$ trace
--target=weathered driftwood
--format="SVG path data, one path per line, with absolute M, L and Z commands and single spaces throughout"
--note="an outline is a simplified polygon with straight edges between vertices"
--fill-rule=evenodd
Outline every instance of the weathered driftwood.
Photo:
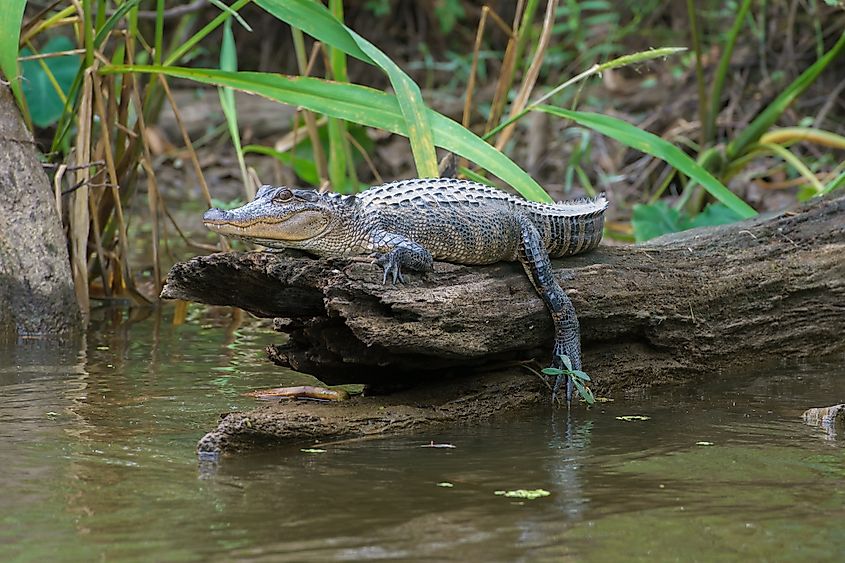
M 517 264 L 470 267 L 439 263 L 427 278 L 410 275 L 407 286 L 383 286 L 378 267 L 361 262 L 264 253 L 229 253 L 195 258 L 172 268 L 162 296 L 241 307 L 260 316 L 290 318 L 277 324 L 291 335 L 288 345 L 271 349 L 271 358 L 332 382 L 383 382 L 412 380 L 426 384 L 391 396 L 354 399 L 347 403 L 324 405 L 285 403 L 263 406 L 249 413 L 229 413 L 200 443 L 200 451 L 218 451 L 267 440 L 314 440 L 385 433 L 435 423 L 478 420 L 500 411 L 548 401 L 548 392 L 536 377 L 519 368 L 443 381 L 444 373 L 531 357 L 547 363 L 552 332 L 549 316 Z M 703 377 L 715 370 L 765 358 L 814 356 L 845 351 L 845 198 L 815 201 L 796 211 L 711 229 L 690 231 L 631 247 L 604 247 L 593 253 L 556 262 L 558 276 L 571 295 L 581 320 L 585 366 L 601 393 Z
M 38 158 L 38 151 L 30 133 L 25 126 L 9 87 L 0 81 L 0 207 L 4 215 L 0 223 L 0 336 L 10 333 L 16 335 L 55 334 L 79 327 L 80 317 L 69 265 L 67 248 L 50 183 Z

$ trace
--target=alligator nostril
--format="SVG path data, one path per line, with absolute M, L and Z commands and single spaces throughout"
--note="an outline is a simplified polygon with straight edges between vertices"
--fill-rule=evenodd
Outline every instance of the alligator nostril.
M 203 218 L 204 221 L 210 221 L 221 220 L 226 217 L 227 212 L 218 208 L 212 208 L 204 213 Z

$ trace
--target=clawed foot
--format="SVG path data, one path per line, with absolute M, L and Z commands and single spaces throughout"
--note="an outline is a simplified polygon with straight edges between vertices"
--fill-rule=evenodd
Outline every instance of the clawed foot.
M 401 271 L 397 252 L 391 252 L 386 254 L 374 255 L 375 263 L 382 267 L 384 271 L 383 278 L 383 284 L 387 283 L 388 277 L 392 277 L 392 284 L 395 285 L 399 282 L 406 283 Z
M 557 401 L 558 394 L 563 384 L 565 378 L 566 383 L 565 388 L 565 394 L 567 406 L 568 408 L 570 405 L 574 390 L 574 386 L 571 378 L 567 375 L 562 374 L 556 376 L 555 380 L 552 387 L 552 395 L 551 400 L 554 405 Z

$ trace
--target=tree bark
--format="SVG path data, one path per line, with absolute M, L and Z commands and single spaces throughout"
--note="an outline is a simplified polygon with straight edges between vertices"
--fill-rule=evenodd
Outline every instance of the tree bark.
M 523 367 L 501 368 L 504 362 L 534 358 L 548 363 L 553 332 L 550 317 L 517 263 L 470 267 L 439 263 L 428 278 L 410 275 L 407 286 L 384 286 L 377 266 L 346 260 L 321 260 L 289 254 L 229 253 L 195 258 L 172 268 L 162 296 L 239 307 L 263 317 L 282 317 L 276 325 L 291 335 L 288 344 L 268 350 L 275 361 L 318 376 L 326 382 L 426 383 L 392 395 L 356 398 L 346 403 L 318 405 L 289 402 L 266 405 L 246 413 L 230 413 L 198 443 L 200 454 L 242 449 L 270 441 L 319 442 L 341 438 L 378 436 L 437 424 L 474 422 L 508 410 L 549 403 L 549 390 Z M 806 357 L 845 352 L 845 198 L 816 200 L 797 211 L 725 226 L 684 232 L 639 245 L 623 247 L 604 246 L 592 253 L 555 262 L 556 275 L 573 300 L 581 322 L 585 370 L 593 377 L 593 388 L 600 396 L 662 383 L 701 380 L 711 372 L 773 357 Z M 464 373 L 483 366 L 484 374 Z
M 0 222 L 0 334 L 11 331 L 21 335 L 52 334 L 68 331 L 79 326 L 80 314 L 74 291 L 65 239 L 49 181 L 37 157 L 37 149 L 30 133 L 23 123 L 18 108 L 8 87 L 0 84 L 0 207 L 3 211 L 3 218 Z
M 845 198 L 814 201 L 801 210 L 716 228 L 687 231 L 635 246 L 603 247 L 592 253 L 555 262 L 557 278 L 573 299 L 581 324 L 585 368 L 602 390 L 685 379 L 764 356 L 810 356 L 845 351 Z M 548 363 L 553 332 L 550 317 L 518 264 L 501 263 L 481 268 L 439 263 L 427 278 L 410 275 L 407 286 L 381 285 L 381 271 L 374 265 L 346 260 L 319 260 L 307 257 L 266 253 L 228 253 L 195 258 L 173 266 L 162 297 L 241 307 L 259 316 L 287 318 L 276 325 L 291 336 L 288 343 L 270 351 L 274 360 L 332 383 L 362 382 L 381 383 L 411 379 L 419 381 L 460 370 L 535 358 Z

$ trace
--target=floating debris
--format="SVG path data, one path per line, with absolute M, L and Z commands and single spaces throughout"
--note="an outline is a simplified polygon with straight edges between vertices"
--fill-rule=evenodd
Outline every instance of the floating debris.
M 440 482 L 436 484 L 436 486 L 446 488 L 453 488 L 454 486 L 455 485 L 449 482 Z
M 549 496 L 552 494 L 548 491 L 543 489 L 535 489 L 531 490 L 521 489 L 507 491 L 503 490 L 498 490 L 494 492 L 495 495 L 510 498 L 516 498 L 532 500 L 543 497 Z
M 456 446 L 452 444 L 444 443 L 439 443 L 435 444 L 432 440 L 429 444 L 424 444 L 419 447 L 426 448 L 443 448 L 452 449 L 456 448 Z
M 695 443 L 697 444 L 695 445 L 704 446 L 713 446 L 714 444 L 713 442 L 705 441 L 699 441 Z
M 300 451 L 304 453 L 325 453 L 328 451 L 324 449 L 312 448 L 302 448 Z
M 626 415 L 622 416 L 618 416 L 614 417 L 618 420 L 627 421 L 644 421 L 652 419 L 648 416 L 638 415 Z

